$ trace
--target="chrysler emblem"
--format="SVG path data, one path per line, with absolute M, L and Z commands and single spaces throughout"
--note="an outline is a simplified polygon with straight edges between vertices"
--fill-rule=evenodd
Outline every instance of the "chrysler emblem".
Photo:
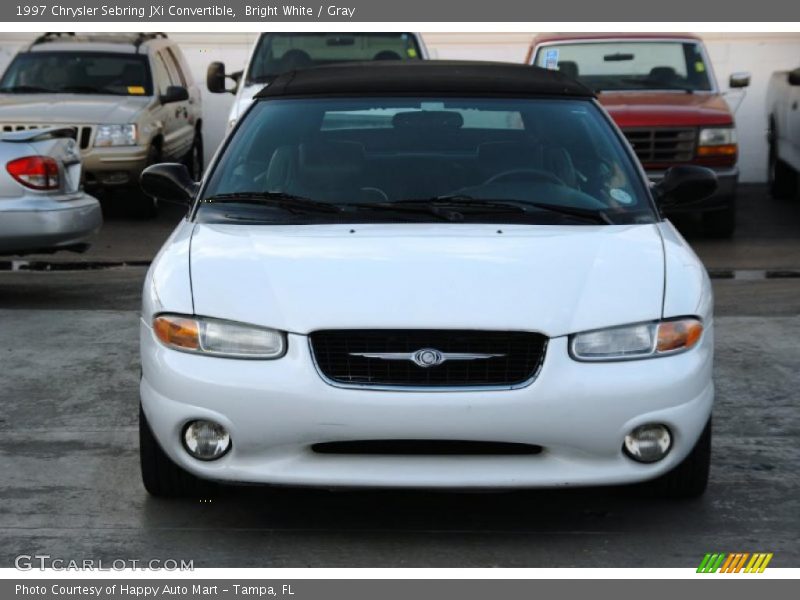
M 413 353 L 411 360 L 419 367 L 426 368 L 436 366 L 442 363 L 445 359 L 442 353 L 436 349 L 424 348 Z

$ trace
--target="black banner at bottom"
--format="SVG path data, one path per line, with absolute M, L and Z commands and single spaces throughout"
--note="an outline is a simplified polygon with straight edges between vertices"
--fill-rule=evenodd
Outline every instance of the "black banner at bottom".
M 751 599 L 757 594 L 766 598 L 782 598 L 797 597 L 798 580 L 766 578 L 755 575 L 742 576 L 705 574 L 692 579 L 578 580 L 533 579 L 463 580 L 421 579 L 385 580 L 375 579 L 249 580 L 228 579 L 210 580 L 126 579 L 64 580 L 50 579 L 3 580 L 0 584 L 0 597 L 5 600 L 16 599 L 83 600 L 93 598 L 107 600 L 155 599 L 160 600 L 246 600 L 279 598 L 285 600 L 436 600 L 456 598 L 460 600 L 520 600 L 568 598 L 594 599 L 637 597 L 649 600 L 674 600 L 679 597 L 712 598 L 724 594 L 726 600 Z

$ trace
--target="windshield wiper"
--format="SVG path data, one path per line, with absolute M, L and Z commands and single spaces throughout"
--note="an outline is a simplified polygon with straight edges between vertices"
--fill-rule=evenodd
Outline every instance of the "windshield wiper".
M 0 88 L 0 92 L 7 93 L 52 93 L 56 91 L 45 87 L 28 85 L 18 85 L 16 86 L 9 86 Z
M 540 202 L 498 199 L 481 199 L 466 195 L 452 195 L 428 198 L 408 199 L 399 200 L 387 203 L 371 204 L 358 204 L 367 208 L 378 206 L 385 209 L 425 211 L 429 213 L 446 217 L 448 209 L 452 211 L 468 211 L 474 213 L 506 213 L 529 214 L 531 208 L 572 217 L 601 224 L 614 224 L 603 211 Z
M 289 211 L 338 213 L 342 210 L 337 206 L 330 203 L 318 201 L 312 199 L 281 192 L 237 192 L 217 195 L 203 199 L 203 203 L 212 204 L 235 203 L 277 207 Z

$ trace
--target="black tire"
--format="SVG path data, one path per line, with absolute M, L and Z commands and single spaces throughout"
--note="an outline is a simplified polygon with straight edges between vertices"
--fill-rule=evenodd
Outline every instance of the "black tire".
M 790 199 L 796 197 L 798 190 L 798 173 L 777 157 L 776 139 L 777 133 L 774 128 L 774 124 L 771 124 L 769 134 L 768 169 L 768 179 L 771 196 L 776 199 Z
M 203 151 L 203 143 L 202 134 L 198 129 L 195 133 L 194 141 L 190 150 L 184 158 L 184 163 L 187 167 L 192 178 L 197 181 L 202 177 L 204 165 Z
M 699 439 L 690 453 L 676 468 L 664 475 L 643 485 L 648 495 L 670 499 L 686 499 L 700 497 L 707 489 L 710 467 L 712 431 L 712 422 L 710 418 Z
M 154 197 L 148 195 L 137 185 L 137 212 L 139 216 L 148 219 L 153 219 L 157 217 L 158 213 L 158 200 Z M 161 154 L 160 149 L 156 146 L 151 146 L 147 159 L 147 166 L 161 162 Z
M 708 237 L 719 239 L 727 239 L 732 237 L 735 231 L 736 225 L 736 217 L 735 202 L 732 198 L 727 207 L 721 210 L 710 211 L 703 213 L 702 217 L 704 234 Z
M 182 469 L 171 460 L 161 448 L 152 432 L 140 404 L 139 418 L 140 465 L 142 481 L 148 493 L 157 497 L 188 497 L 207 498 L 216 494 L 220 487 L 212 482 L 198 478 Z

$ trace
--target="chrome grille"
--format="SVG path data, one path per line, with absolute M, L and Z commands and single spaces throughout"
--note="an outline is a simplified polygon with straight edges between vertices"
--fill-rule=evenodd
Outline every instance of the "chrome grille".
M 661 128 L 631 128 L 623 130 L 641 163 L 645 164 L 652 163 L 670 163 L 691 161 L 694 157 L 697 133 L 695 129 Z
M 59 124 L 50 123 L 44 124 L 29 124 L 7 123 L 0 123 L 0 131 L 6 132 L 23 131 L 27 130 L 44 129 L 54 127 L 75 127 L 76 133 L 74 138 L 82 151 L 89 148 L 91 142 L 93 129 L 92 125 L 81 125 Z
M 526 383 L 536 375 L 543 360 L 547 341 L 546 336 L 530 332 L 478 331 L 460 330 L 332 330 L 315 332 L 310 335 L 311 346 L 318 369 L 325 378 L 334 383 L 358 386 L 411 387 L 432 388 L 455 387 L 511 387 Z M 377 357 L 373 355 L 413 355 L 424 349 L 433 349 L 443 355 L 455 357 L 439 364 L 423 366 L 408 358 Z M 480 355 L 478 359 L 463 359 L 470 354 Z

